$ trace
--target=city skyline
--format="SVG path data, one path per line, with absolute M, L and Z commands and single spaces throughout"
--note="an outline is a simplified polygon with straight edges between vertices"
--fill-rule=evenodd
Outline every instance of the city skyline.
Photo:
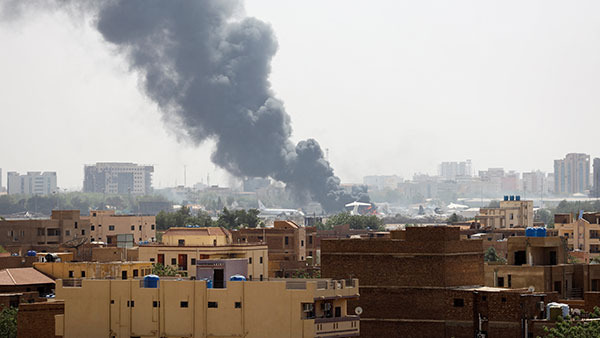
M 582 133 L 577 139 L 553 138 L 553 132 L 564 129 L 563 119 L 569 118 L 584 126 L 598 124 L 600 103 L 595 97 L 600 70 L 595 61 L 599 53 L 592 43 L 600 27 L 593 17 L 599 4 L 588 2 L 566 7 L 557 2 L 544 2 L 544 12 L 538 15 L 537 5 L 509 3 L 494 8 L 468 1 L 442 11 L 441 3 L 411 6 L 405 3 L 381 2 L 379 6 L 335 3 L 272 4 L 259 0 L 245 1 L 246 13 L 270 23 L 279 41 L 270 78 L 277 96 L 284 101 L 293 123 L 293 140 L 315 137 L 328 152 L 331 165 L 343 182 L 360 182 L 365 175 L 394 174 L 405 177 L 424 172 L 434 174 L 439 162 L 471 158 L 475 170 L 499 166 L 520 171 L 538 170 L 552 172 L 552 161 L 574 151 L 594 155 L 592 133 Z M 140 93 L 136 73 L 128 73 L 128 66 L 84 19 L 68 19 L 64 13 L 32 13 L 31 20 L 6 20 L 0 26 L 0 34 L 9 52 L 0 56 L 4 76 L 0 86 L 7 98 L 1 107 L 7 125 L 16 125 L 27 119 L 29 133 L 8 129 L 0 138 L 3 145 L 18 143 L 27 157 L 7 150 L 0 166 L 4 171 L 51 170 L 61 173 L 61 187 L 81 188 L 84 164 L 102 161 L 128 161 L 156 166 L 155 187 L 183 184 L 183 167 L 187 165 L 187 183 L 205 181 L 208 173 L 215 184 L 229 185 L 229 175 L 209 161 L 215 143 L 210 140 L 198 146 L 186 142 L 173 128 L 165 127 L 157 107 Z M 314 24 L 299 32 L 293 18 L 298 15 L 312 18 Z M 328 22 L 342 6 L 349 14 L 334 25 Z M 359 16 L 371 30 L 362 31 L 352 23 Z M 499 12 L 490 21 L 480 20 L 493 10 Z M 365 46 L 348 55 L 357 40 Z M 374 58 L 377 62 L 357 63 L 358 58 Z M 579 90 L 570 89 L 576 78 Z M 45 57 L 39 59 L 37 51 L 43 49 Z

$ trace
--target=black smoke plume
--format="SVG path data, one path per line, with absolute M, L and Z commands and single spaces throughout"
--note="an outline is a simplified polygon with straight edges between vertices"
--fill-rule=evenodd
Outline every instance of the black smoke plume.
M 342 210 L 344 205 L 355 200 L 369 201 L 365 190 L 355 189 L 353 194 L 346 193 L 340 186 L 340 181 L 327 161 L 317 141 L 311 138 L 294 145 L 291 141 L 291 122 L 282 102 L 274 96 L 269 80 L 270 62 L 277 49 L 277 42 L 270 25 L 254 18 L 243 16 L 242 2 L 234 0 L 161 1 L 152 0 L 95 1 L 85 6 L 73 1 L 57 2 L 60 7 L 79 8 L 95 16 L 95 24 L 105 40 L 115 45 L 128 61 L 132 70 L 140 74 L 141 83 L 146 95 L 158 104 L 166 120 L 177 125 L 188 138 L 197 144 L 212 138 L 217 143 L 211 160 L 237 177 L 270 177 L 283 182 L 296 193 L 316 200 L 329 212 Z

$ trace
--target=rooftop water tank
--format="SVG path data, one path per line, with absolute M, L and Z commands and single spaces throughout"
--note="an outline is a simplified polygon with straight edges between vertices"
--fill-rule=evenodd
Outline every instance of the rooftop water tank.
M 525 236 L 528 237 L 536 237 L 536 230 L 532 227 L 527 227 L 525 231 Z
M 160 278 L 159 276 L 152 274 L 144 276 L 143 282 L 144 288 L 158 288 L 158 286 Z
M 514 201 L 515 200 L 515 196 L 514 195 L 510 195 L 510 201 Z
M 229 280 L 232 281 L 246 281 L 246 277 L 242 275 L 232 275 Z
M 538 227 L 536 228 L 535 229 L 535 233 L 536 237 L 546 237 L 546 232 L 547 232 L 546 228 L 542 227 Z
M 37 255 L 36 251 L 32 250 L 28 250 L 30 251 L 27 251 L 26 256 L 29 257 L 33 257 L 37 256 Z
M 522 196 L 518 195 L 516 197 L 516 201 L 520 201 L 521 197 Z
M 209 288 L 213 288 L 213 283 L 211 279 L 205 278 L 199 278 L 201 279 L 197 279 L 200 280 L 205 281 L 206 283 L 206 287 Z
M 509 196 L 508 195 L 504 195 L 504 201 L 508 201 L 509 200 Z

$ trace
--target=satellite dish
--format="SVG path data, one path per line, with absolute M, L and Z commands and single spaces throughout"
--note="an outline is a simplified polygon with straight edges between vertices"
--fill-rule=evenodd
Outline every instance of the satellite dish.
M 533 286 L 529 286 L 528 291 L 530 292 L 534 292 L 535 291 L 535 287 L 532 285 Z
M 356 307 L 355 310 L 355 314 L 357 315 L 361 315 L 363 311 L 363 309 L 359 306 L 360 307 Z

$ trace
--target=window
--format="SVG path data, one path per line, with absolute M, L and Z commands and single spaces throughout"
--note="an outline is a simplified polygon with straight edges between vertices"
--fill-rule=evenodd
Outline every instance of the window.
M 155 307 L 155 308 L 159 306 L 159 302 L 157 301 L 153 301 L 153 307 Z
M 95 226 L 93 225 L 91 225 L 91 231 L 94 231 L 95 230 Z
M 314 237 L 310 236 L 309 235 L 308 244 L 313 244 L 313 238 Z
M 155 258 L 150 258 L 150 262 L 155 262 Z
M 511 288 L 512 284 L 512 278 L 510 277 L 513 277 L 509 274 L 508 276 L 507 274 L 508 280 L 507 279 L 508 283 L 508 288 Z
M 43 228 L 38 228 L 37 231 L 37 235 L 40 236 L 44 236 L 45 232 L 45 229 Z
M 263 281 L 263 276 L 264 275 L 260 274 L 260 281 Z
M 497 286 L 500 287 L 504 287 L 504 277 L 497 277 Z
M 309 251 L 309 256 L 313 257 L 311 256 L 313 256 L 313 251 Z
M 93 217 L 96 217 L 96 212 L 94 212 L 93 215 Z
M 70 230 L 66 230 L 65 232 L 66 236 L 70 236 Z
M 135 226 L 133 225 L 131 225 L 130 229 L 131 227 L 131 231 L 134 231 L 135 230 Z
M 180 303 L 180 307 L 183 308 L 188 308 L 188 301 L 181 301 Z
M 218 308 L 218 304 L 217 302 L 213 302 L 209 301 L 208 304 L 208 308 Z
M 514 214 L 512 213 L 510 213 L 510 215 L 509 219 L 512 220 L 514 219 Z
M 460 298 L 454 298 L 453 304 L 454 302 L 454 307 L 464 307 L 464 299 Z
M 77 229 L 78 227 L 78 222 L 74 222 L 74 228 Z
M 153 223 L 151 226 L 151 230 L 155 230 L 155 226 Z
M 506 297 L 502 297 L 501 301 L 504 302 L 508 301 L 507 300 Z
M 259 263 L 262 264 L 263 264 L 263 257 L 261 257 L 263 256 L 259 257 Z
M 301 247 L 305 246 L 304 245 L 304 240 L 301 240 Z
M 248 278 L 249 281 L 253 280 L 252 279 L 252 275 L 249 275 Z
M 195 258 L 191 258 L 191 265 L 196 265 L 196 259 Z
M 241 302 L 235 302 L 234 307 L 237 308 L 241 308 Z
M 99 224 L 98 223 L 98 227 L 101 227 L 103 225 Z
M 171 265 L 177 265 L 177 259 L 176 258 L 172 258 L 171 261 Z
M 284 240 L 285 244 L 285 245 L 289 245 L 289 239 L 286 235 Z
M 74 278 L 74 272 L 75 271 L 71 270 L 68 272 L 69 278 Z
M 136 277 L 138 277 L 139 271 L 138 273 L 138 269 L 134 269 L 133 271 L 133 275 L 134 279 Z
M 179 239 L 178 242 L 178 246 L 185 246 L 185 240 L 183 239 Z
M 139 231 L 142 231 L 142 225 L 139 225 Z
M 115 227 L 114 225 L 109 225 L 109 231 L 114 231 Z
M 128 278 L 127 273 L 127 271 L 122 271 L 122 279 L 125 280 Z
M 82 229 L 81 232 L 82 235 L 85 235 L 85 229 Z
M 248 260 L 249 264 L 252 264 L 252 257 L 249 257 Z

